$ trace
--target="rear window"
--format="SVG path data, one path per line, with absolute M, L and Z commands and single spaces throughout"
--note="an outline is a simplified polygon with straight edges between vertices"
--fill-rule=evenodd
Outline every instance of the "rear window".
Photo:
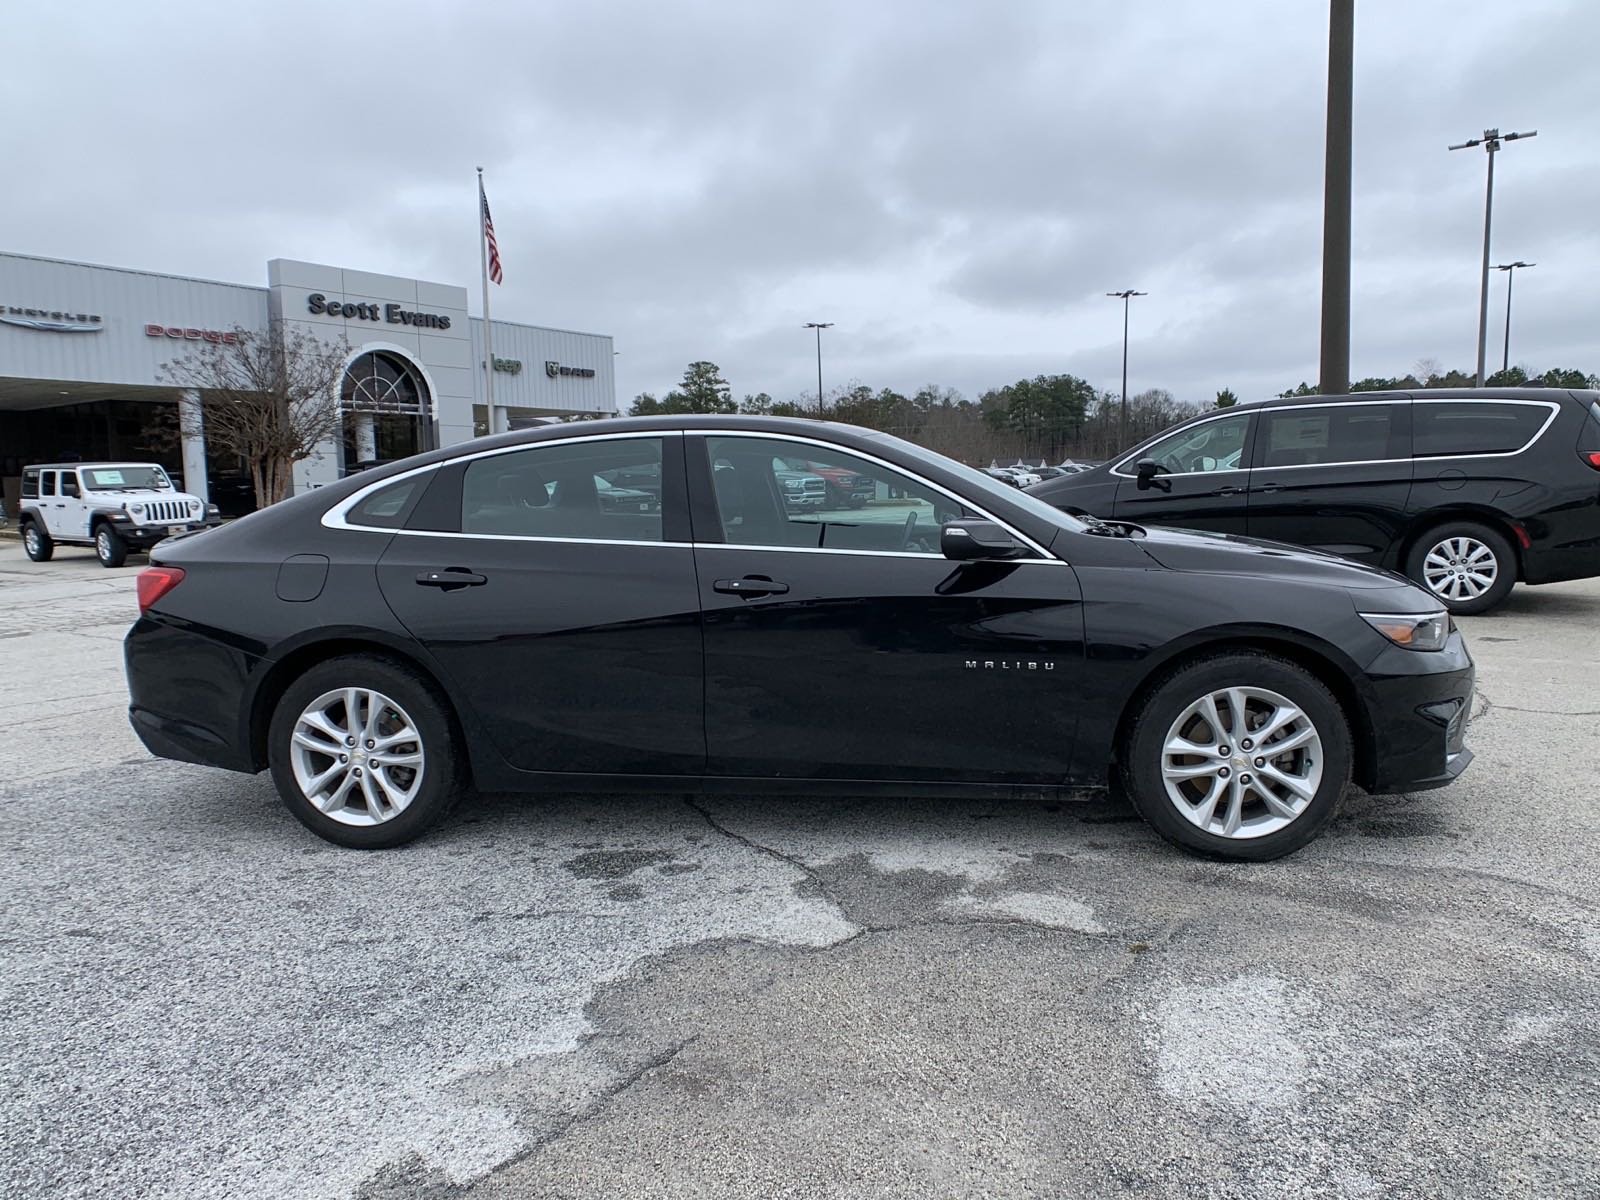
M 21 485 L 21 498 L 37 498 L 39 494 L 39 475 L 36 471 L 23 474 Z
M 1265 448 L 1261 462 L 1266 467 L 1375 461 L 1395 457 L 1391 449 L 1391 431 L 1394 423 L 1392 405 L 1370 404 L 1347 406 L 1333 406 L 1263 413 Z
M 1418 400 L 1413 406 L 1413 453 L 1418 457 L 1504 453 L 1520 450 L 1532 440 L 1550 416 L 1550 409 L 1543 404 L 1476 401 L 1451 401 L 1435 402 Z
M 428 475 L 416 475 L 378 489 L 348 511 L 345 518 L 347 524 L 378 528 L 401 528 L 421 485 Z

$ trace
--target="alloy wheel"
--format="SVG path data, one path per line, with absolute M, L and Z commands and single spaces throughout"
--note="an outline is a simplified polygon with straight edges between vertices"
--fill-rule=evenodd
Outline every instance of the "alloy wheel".
M 293 726 L 290 761 L 295 780 L 305 798 L 326 816 L 343 824 L 365 826 L 381 824 L 401 814 L 415 799 L 423 778 L 425 751 L 417 726 L 398 704 L 378 691 L 352 687 L 326 692 L 307 705 Z
M 37 555 L 41 549 L 41 541 L 40 536 L 36 528 L 31 523 L 26 530 L 24 536 L 25 549 L 30 556 Z
M 1430 549 L 1424 559 L 1423 575 L 1429 589 L 1445 600 L 1461 602 L 1479 599 L 1494 586 L 1499 574 L 1499 564 L 1492 548 L 1471 536 L 1456 536 L 1442 540 Z
M 102 527 L 96 536 L 95 544 L 97 553 L 102 562 L 107 562 L 113 557 L 113 548 L 109 531 Z
M 1302 814 L 1315 797 L 1322 780 L 1323 748 L 1320 733 L 1306 712 L 1283 695 L 1263 688 L 1232 687 L 1207 693 L 1189 705 L 1170 726 L 1163 745 L 1162 776 L 1168 799 L 1184 818 L 1204 832 L 1231 839 L 1261 838 L 1285 828 Z

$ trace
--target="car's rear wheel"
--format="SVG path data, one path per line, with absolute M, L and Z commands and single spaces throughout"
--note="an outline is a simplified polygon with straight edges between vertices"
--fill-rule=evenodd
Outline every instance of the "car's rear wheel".
M 275 708 L 269 731 L 268 758 L 275 784 L 288 809 L 312 831 L 337 844 L 364 849 L 396 846 L 417 838 L 446 817 L 466 787 L 466 772 L 460 744 L 447 704 L 428 680 L 404 664 L 383 658 L 354 655 L 335 658 L 315 666 L 288 687 Z
M 1510 542 L 1493 528 L 1474 522 L 1452 522 L 1427 531 L 1412 547 L 1407 557 L 1406 574 L 1437 597 L 1453 614 L 1470 615 L 1486 612 L 1502 603 L 1515 584 L 1516 562 Z
M 117 568 L 124 565 L 128 551 L 127 542 L 107 523 L 101 523 L 95 532 L 95 548 L 97 556 L 102 565 L 107 568 Z
M 1346 716 L 1330 690 L 1301 666 L 1267 654 L 1247 651 L 1222 654 L 1185 665 L 1163 679 L 1144 703 L 1130 731 L 1125 750 L 1125 767 L 1134 806 L 1162 836 L 1181 847 L 1214 857 L 1261 861 L 1282 857 L 1309 843 L 1333 819 L 1352 775 L 1351 741 Z
M 53 541 L 37 521 L 30 520 L 23 525 L 22 536 L 25 552 L 30 560 L 36 562 L 49 562 L 53 556 L 54 546 Z

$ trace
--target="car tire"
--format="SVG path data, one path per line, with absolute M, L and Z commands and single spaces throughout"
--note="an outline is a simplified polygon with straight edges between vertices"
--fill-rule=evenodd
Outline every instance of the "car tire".
M 1502 604 L 1515 585 L 1517 569 L 1516 555 L 1509 541 L 1496 530 L 1478 522 L 1462 521 L 1442 524 L 1424 532 L 1408 550 L 1405 574 L 1444 604 L 1454 615 L 1474 615 L 1486 612 Z M 1483 582 L 1486 572 L 1489 577 L 1486 587 Z
M 377 656 L 345 655 L 319 663 L 290 684 L 276 704 L 268 731 L 268 761 L 276 788 L 291 813 L 314 833 L 338 845 L 359 849 L 379 849 L 401 845 L 418 838 L 445 819 L 467 789 L 466 757 L 451 709 L 434 684 L 409 665 Z M 354 730 L 343 695 L 356 695 Z M 403 761 L 415 756 L 415 767 Z
M 41 563 L 48 562 L 53 558 L 54 546 L 53 541 L 43 527 L 37 521 L 32 520 L 22 523 L 22 538 L 27 556 L 31 561 Z
M 1175 669 L 1160 680 L 1141 705 L 1125 740 L 1122 773 L 1133 806 L 1164 839 L 1206 857 L 1265 862 L 1291 853 L 1313 840 L 1334 819 L 1352 776 L 1352 751 L 1348 720 L 1337 699 L 1323 683 L 1299 665 L 1262 652 L 1236 651 L 1200 659 Z M 1268 729 L 1266 749 L 1285 743 L 1289 749 L 1270 755 L 1234 731 L 1242 711 L 1245 732 Z M 1196 746 L 1193 754 L 1170 749 L 1178 744 Z
M 126 542 L 109 523 L 102 522 L 96 529 L 94 545 L 97 557 L 104 568 L 118 568 L 124 565 L 128 554 L 128 547 Z

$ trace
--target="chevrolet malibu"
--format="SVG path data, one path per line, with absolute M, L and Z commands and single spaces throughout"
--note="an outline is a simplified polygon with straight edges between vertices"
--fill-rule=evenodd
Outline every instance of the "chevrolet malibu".
M 1472 659 L 1439 599 L 1396 575 L 1321 553 L 1227 536 L 1080 518 L 906 441 L 850 426 L 780 418 L 673 417 L 555 426 L 479 440 L 370 470 L 227 525 L 162 542 L 139 581 L 140 616 L 124 643 L 134 730 L 155 755 L 243 772 L 269 770 L 289 812 L 320 836 L 351 848 L 395 847 L 437 825 L 466 791 L 630 790 L 1006 796 L 1122 790 L 1160 835 L 1196 853 L 1267 860 L 1301 848 L 1329 823 L 1350 784 L 1385 794 L 1447 785 L 1470 763 L 1464 740 L 1473 684 Z M 881 483 L 868 505 L 841 513 L 787 504 L 781 463 L 800 459 Z M 603 481 L 624 476 L 661 498 L 648 512 L 605 504 Z M 851 704 L 828 703 L 848 679 Z

